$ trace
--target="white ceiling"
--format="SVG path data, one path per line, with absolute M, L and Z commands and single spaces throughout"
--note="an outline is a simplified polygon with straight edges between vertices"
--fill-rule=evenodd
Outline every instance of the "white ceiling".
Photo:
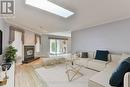
M 53 14 L 47 12 L 30 6 L 25 5 L 25 0 L 15 0 L 16 4 L 16 8 L 15 18 L 11 18 L 7 20 L 8 22 L 17 26 L 24 27 L 25 29 L 25 27 L 31 30 L 36 31 L 40 33 L 44 33 L 49 32 L 47 33 L 53 32 L 57 32 L 72 31 L 80 29 L 82 29 L 98 25 L 115 21 L 125 19 L 130 17 L 130 0 L 48 0 L 51 1 L 58 5 L 70 10 L 71 11 L 75 12 L 75 15 L 72 16 L 66 19 Z

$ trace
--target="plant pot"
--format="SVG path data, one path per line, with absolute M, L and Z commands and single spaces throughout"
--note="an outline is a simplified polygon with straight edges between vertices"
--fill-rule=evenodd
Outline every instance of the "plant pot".
M 13 61 L 10 59 L 6 59 L 6 63 L 9 63 Z

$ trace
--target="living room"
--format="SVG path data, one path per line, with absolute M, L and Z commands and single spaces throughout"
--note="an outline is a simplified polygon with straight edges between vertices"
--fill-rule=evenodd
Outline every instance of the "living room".
M 130 43 L 129 38 L 130 24 L 130 9 L 129 11 L 130 4 L 130 0 L 118 1 L 105 1 L 101 0 L 99 1 L 87 0 L 83 1 L 49 0 L 11 0 L 7 1 L 5 0 L 0 1 L 1 6 L 0 13 L 0 66 L 0 87 L 130 87 L 130 72 L 130 49 L 129 45 Z

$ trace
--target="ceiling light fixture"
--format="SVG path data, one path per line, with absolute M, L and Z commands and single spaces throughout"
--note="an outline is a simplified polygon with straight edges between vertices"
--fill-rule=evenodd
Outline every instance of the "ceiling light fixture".
M 47 0 L 26 0 L 25 4 L 26 3 L 28 5 L 41 9 L 49 12 L 60 16 L 66 18 L 67 18 L 74 14 L 74 12 L 68 10 L 63 8 L 64 7 L 61 7 Z

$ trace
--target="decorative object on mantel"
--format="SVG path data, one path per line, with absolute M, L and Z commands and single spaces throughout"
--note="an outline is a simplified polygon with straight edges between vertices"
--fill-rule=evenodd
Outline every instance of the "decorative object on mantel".
M 5 60 L 6 62 L 10 62 L 15 61 L 15 60 L 17 49 L 16 49 L 12 46 L 10 46 L 6 49 L 5 53 L 4 57 L 5 55 Z

